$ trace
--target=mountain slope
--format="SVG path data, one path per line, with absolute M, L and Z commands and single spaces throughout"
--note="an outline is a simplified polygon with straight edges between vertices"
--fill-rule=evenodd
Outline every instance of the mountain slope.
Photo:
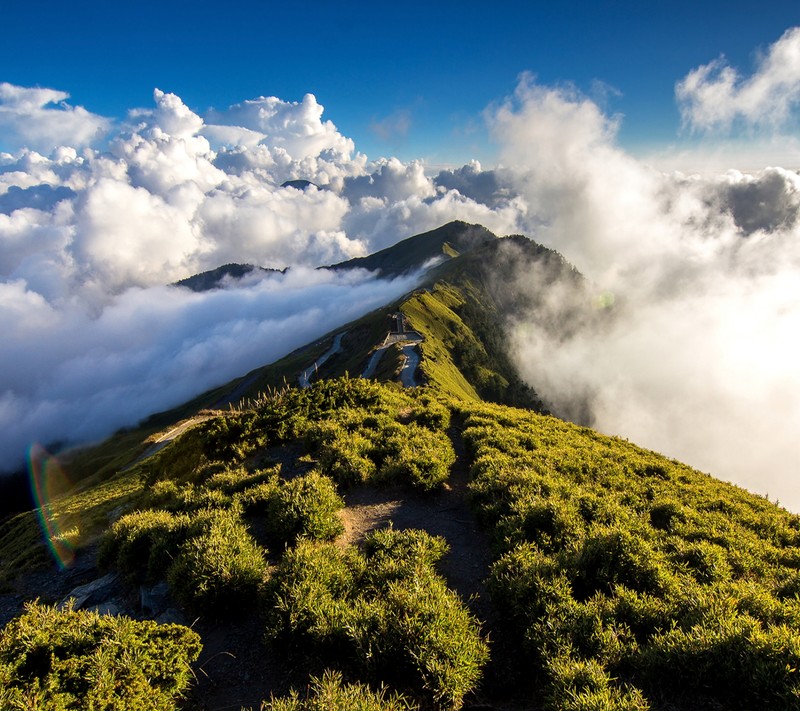
M 484 227 L 457 221 L 453 221 L 439 228 L 403 240 L 390 247 L 363 258 L 356 258 L 333 265 L 329 268 L 337 270 L 360 268 L 379 272 L 385 277 L 395 276 L 418 269 L 432 260 L 448 259 L 495 240 L 496 236 Z
M 402 390 L 357 379 L 340 379 L 274 393 L 249 409 L 214 415 L 182 434 L 169 446 L 104 484 L 124 492 L 104 499 L 97 484 L 51 503 L 54 520 L 80 527 L 90 518 L 115 522 L 101 536 L 101 562 L 121 575 L 112 600 L 142 619 L 154 614 L 126 597 L 126 585 L 168 584 L 172 601 L 194 624 L 204 646 L 197 691 L 177 708 L 210 709 L 221 703 L 256 706 L 261 699 L 307 685 L 309 676 L 331 669 L 360 684 L 385 685 L 404 694 L 411 708 L 458 708 L 463 702 L 506 708 L 679 709 L 797 708 L 800 696 L 796 669 L 800 663 L 800 519 L 761 498 L 624 441 L 529 411 L 441 395 L 437 389 Z M 58 600 L 66 571 L 36 582 L 36 595 Z M 336 696 L 356 693 L 339 682 L 328 692 Z M 16 542 L 20 543 L 23 520 L 16 520 Z M 12 542 L 2 537 L 4 559 Z M 666 680 L 681 677 L 680 688 Z
M 537 412 L 543 404 L 517 379 L 502 326 L 520 310 L 542 328 L 584 325 L 592 317 L 585 280 L 560 255 L 522 237 L 492 238 L 463 247 L 431 270 L 415 292 L 272 364 L 94 447 L 60 460 L 32 456 L 31 472 L 41 507 L 0 524 L 0 620 L 18 615 L 25 599 L 57 604 L 79 584 L 95 581 L 95 598 L 77 591 L 78 607 L 116 609 L 137 620 L 123 642 L 108 643 L 116 628 L 86 609 L 68 614 L 34 609 L 0 636 L 0 708 L 35 697 L 44 708 L 55 692 L 78 687 L 52 670 L 85 665 L 88 629 L 97 648 L 119 650 L 129 671 L 114 677 L 117 692 L 147 694 L 149 660 L 127 647 L 155 634 L 168 635 L 183 666 L 195 659 L 195 688 L 185 696 L 167 671 L 157 678 L 170 695 L 163 708 L 200 709 L 258 707 L 273 709 L 368 708 L 555 710 L 677 711 L 800 708 L 800 519 L 767 500 L 628 442 Z M 355 377 L 390 329 L 402 339 L 409 328 L 423 337 L 419 367 L 425 387 L 403 388 L 395 381 L 400 355 L 387 349 L 381 383 Z M 455 233 L 445 229 L 413 243 L 418 263 Z M 335 335 L 343 349 L 324 361 L 308 388 L 297 387 L 297 375 L 329 352 Z M 196 638 L 158 619 L 192 625 L 204 649 L 197 658 Z M 573 298 L 553 305 L 548 297 L 561 288 Z
M 508 351 L 505 324 L 524 308 L 535 320 L 538 314 L 544 328 L 554 317 L 543 305 L 548 291 L 556 287 L 576 295 L 575 301 L 588 306 L 589 297 L 585 280 L 561 255 L 522 236 L 499 238 L 479 226 L 453 222 L 437 230 L 410 238 L 377 255 L 381 260 L 371 263 L 371 269 L 391 258 L 401 259 L 403 267 L 420 268 L 444 244 L 458 244 L 464 253 L 452 253 L 427 272 L 420 287 L 411 294 L 343 328 L 342 351 L 326 362 L 314 375 L 321 378 L 363 373 L 375 345 L 381 343 L 391 327 L 390 315 L 398 311 L 404 313 L 411 329 L 419 331 L 425 339 L 419 347 L 422 357 L 420 370 L 424 380 L 449 394 L 533 408 L 539 411 L 546 409 L 535 391 L 521 380 Z M 261 388 L 292 382 L 303 361 L 313 364 L 317 351 L 323 352 L 331 341 L 327 339 L 311 348 L 303 348 L 266 368 L 253 381 L 249 396 L 254 397 Z M 536 273 L 538 283 L 523 290 L 512 289 L 513 283 L 520 273 Z M 579 307 L 559 315 L 566 319 L 577 318 Z M 362 262 L 352 260 L 336 268 L 360 266 Z M 390 379 L 400 379 L 393 371 L 388 371 Z

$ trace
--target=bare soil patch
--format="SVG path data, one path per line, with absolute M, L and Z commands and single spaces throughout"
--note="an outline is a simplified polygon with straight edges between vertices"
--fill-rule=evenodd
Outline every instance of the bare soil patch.
M 444 538 L 451 548 L 440 564 L 440 571 L 450 587 L 458 593 L 481 621 L 486 622 L 490 614 L 484 582 L 492 559 L 486 534 L 480 528 L 468 500 L 469 473 L 459 431 L 452 427 L 450 433 L 457 457 L 446 485 L 441 491 L 429 493 L 414 492 L 397 486 L 366 486 L 353 489 L 344 494 L 346 506 L 342 513 L 345 531 L 337 542 L 342 546 L 358 544 L 369 531 L 390 526 L 399 529 L 421 529 Z

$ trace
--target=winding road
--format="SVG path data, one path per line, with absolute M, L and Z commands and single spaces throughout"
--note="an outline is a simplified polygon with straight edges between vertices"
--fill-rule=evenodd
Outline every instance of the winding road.
M 310 388 L 310 379 L 325 362 L 333 355 L 341 350 L 341 341 L 343 337 L 347 332 L 345 331 L 335 335 L 331 348 L 321 356 L 308 368 L 298 375 L 298 383 L 301 388 Z
M 400 376 L 403 387 L 415 387 L 417 384 L 416 375 L 420 360 L 420 355 L 416 344 L 403 346 L 402 352 L 406 360 L 401 371 Z
M 420 334 L 414 331 L 409 331 L 402 333 L 389 333 L 382 344 L 374 350 L 360 378 L 367 379 L 373 377 L 379 363 L 387 349 L 395 343 L 403 344 L 402 353 L 405 360 L 400 373 L 401 384 L 405 387 L 417 387 L 416 371 L 420 363 L 420 355 L 417 347 L 424 339 Z

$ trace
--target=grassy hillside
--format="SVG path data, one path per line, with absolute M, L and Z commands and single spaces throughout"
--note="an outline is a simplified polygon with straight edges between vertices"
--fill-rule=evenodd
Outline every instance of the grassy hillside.
M 297 375 L 331 347 L 336 332 L 93 448 L 33 460 L 32 477 L 41 507 L 0 522 L 0 616 L 8 623 L 0 634 L 0 708 L 83 709 L 375 709 L 490 709 L 568 711 L 721 711 L 800 708 L 800 519 L 767 500 L 630 443 L 548 416 L 533 390 L 521 383 L 508 354 L 504 326 L 520 309 L 540 327 L 576 328 L 609 314 L 587 311 L 588 285 L 560 255 L 519 236 L 503 240 L 456 222 L 411 243 L 406 266 L 437 253 L 447 257 L 415 292 L 346 326 L 341 351 L 324 363 L 308 390 L 297 387 Z M 399 308 L 420 335 L 422 388 L 403 389 L 395 381 L 402 359 L 399 347 L 388 348 L 372 381 L 357 377 Z M 121 616 L 98 614 L 110 600 L 77 600 L 78 609 L 56 607 L 71 589 L 108 573 Z M 158 589 L 176 622 L 154 623 L 153 591 Z M 397 258 L 383 253 L 371 268 Z
M 114 525 L 96 528 L 101 567 L 119 572 L 131 587 L 166 581 L 182 610 L 231 636 L 257 628 L 255 657 L 289 667 L 259 694 L 274 708 L 454 708 L 478 702 L 496 708 L 596 709 L 794 709 L 800 700 L 800 519 L 766 500 L 636 446 L 548 416 L 422 388 L 409 391 L 358 379 L 340 379 L 274 392 L 248 409 L 213 415 L 131 470 L 53 502 L 56 520 L 93 510 L 106 514 L 112 501 Z M 22 638 L 24 627 L 10 625 L 0 639 L 0 675 L 7 687 L 0 699 L 51 698 L 62 682 L 37 687 L 49 665 L 32 672 L 19 655 L 39 654 Z M 470 520 L 476 547 L 481 536 L 491 545 L 492 557 L 475 575 L 487 582 L 471 593 L 460 570 L 473 568 L 482 556 L 461 544 Z M 208 709 L 209 682 L 198 677 L 198 693 L 164 695 L 163 708 Z M 19 517 L 4 529 L 4 559 L 12 536 L 32 551 L 35 520 Z M 257 702 L 238 693 L 243 676 L 213 677 L 216 692 L 244 707 Z M 62 624 L 58 613 L 35 610 L 43 626 Z M 78 653 L 78 641 L 60 646 L 59 660 Z M 437 528 L 449 514 L 455 528 Z M 50 649 L 45 633 L 35 648 Z M 186 647 L 189 663 L 198 654 Z

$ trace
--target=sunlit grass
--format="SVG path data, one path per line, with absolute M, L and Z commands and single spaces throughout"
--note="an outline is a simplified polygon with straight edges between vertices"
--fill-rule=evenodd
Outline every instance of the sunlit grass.
M 48 511 L 58 530 L 54 540 L 66 541 L 77 553 L 84 547 L 97 541 L 108 528 L 113 519 L 117 517 L 141 495 L 144 490 L 143 483 L 137 471 L 129 471 L 97 484 L 84 482 L 75 490 L 65 493 L 48 503 Z M 55 566 L 56 562 L 48 552 L 49 536 L 44 532 L 40 523 L 40 512 L 36 510 L 19 514 L 0 526 L 0 550 L 2 554 L 0 561 L 0 584 L 8 584 L 12 579 L 29 571 L 44 566 Z

